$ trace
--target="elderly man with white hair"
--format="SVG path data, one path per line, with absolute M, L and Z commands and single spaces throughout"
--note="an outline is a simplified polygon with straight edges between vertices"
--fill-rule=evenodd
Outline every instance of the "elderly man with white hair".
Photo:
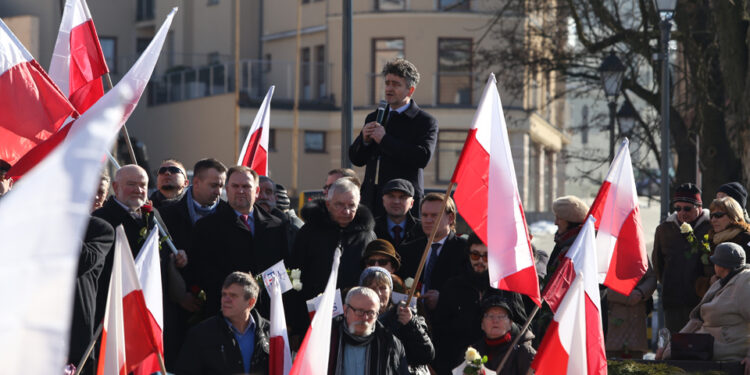
M 332 323 L 331 361 L 329 361 L 329 374 L 343 375 L 354 374 L 388 375 L 395 374 L 409 374 L 404 348 L 400 341 L 377 320 L 380 303 L 379 298 L 375 291 L 366 287 L 355 287 L 350 290 L 346 297 L 343 315 L 337 316 Z
M 301 277 L 303 288 L 300 296 L 306 300 L 314 297 L 323 291 L 331 271 L 335 249 L 340 245 L 343 250 L 338 274 L 337 287 L 342 289 L 357 286 L 361 268 L 361 259 L 365 246 L 376 237 L 374 233 L 374 220 L 371 213 L 366 207 L 359 205 L 360 198 L 359 189 L 349 178 L 345 177 L 335 181 L 330 188 L 325 201 L 316 201 L 309 211 L 310 217 L 297 234 L 293 249 L 294 266 L 303 270 Z M 301 325 L 296 328 L 304 329 L 308 320 L 305 314 L 295 321 Z

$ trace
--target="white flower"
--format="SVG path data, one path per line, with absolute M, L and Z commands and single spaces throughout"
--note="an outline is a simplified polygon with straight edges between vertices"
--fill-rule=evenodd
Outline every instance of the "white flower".
M 477 360 L 481 360 L 481 357 L 479 353 L 476 349 L 472 347 L 468 347 L 465 354 L 465 360 L 470 363 L 472 363 Z
M 297 291 L 301 291 L 303 285 L 302 284 L 299 280 L 295 279 L 292 284 L 293 289 Z
M 685 222 L 680 226 L 680 232 L 684 234 L 687 233 L 693 232 L 693 229 L 689 223 Z
M 414 282 L 414 279 L 410 277 L 404 281 L 406 288 L 411 288 Z
M 301 271 L 298 269 L 293 269 L 290 271 L 290 275 L 291 279 L 296 279 L 296 280 L 300 279 L 301 275 Z

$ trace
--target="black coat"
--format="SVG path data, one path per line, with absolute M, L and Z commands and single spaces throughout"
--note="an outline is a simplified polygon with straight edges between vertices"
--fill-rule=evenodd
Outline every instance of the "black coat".
M 451 278 L 459 275 L 466 269 L 468 261 L 467 240 L 455 235 L 455 232 L 451 231 L 448 235 L 444 243 L 431 277 L 432 289 L 440 290 L 446 281 Z M 396 274 L 405 280 L 415 275 L 427 242 L 427 237 L 423 237 L 406 243 L 402 243 L 397 249 L 402 259 L 402 265 Z M 424 274 L 423 270 L 422 279 Z
M 83 356 L 88 345 L 92 341 L 95 324 L 96 300 L 99 292 L 98 281 L 104 267 L 106 257 L 114 242 L 115 234 L 114 230 L 109 223 L 99 217 L 91 217 L 83 241 L 78 263 L 72 322 L 71 329 L 68 362 L 77 364 Z M 88 366 L 89 373 L 94 373 L 93 366 Z M 101 292 L 107 295 L 107 288 Z
M 375 219 L 375 233 L 378 239 L 382 239 L 388 241 L 395 247 L 402 243 L 408 242 L 425 236 L 425 235 L 421 227 L 421 223 L 409 212 L 406 217 L 405 230 L 402 234 L 402 238 L 400 242 L 396 243 L 392 236 L 391 232 L 388 230 L 387 215 L 380 216 Z
M 217 314 L 194 327 L 190 330 L 180 353 L 174 373 L 178 375 L 221 375 L 240 374 L 244 373 L 243 361 L 240 349 L 232 332 L 222 314 Z M 251 313 L 256 324 L 255 331 L 255 345 L 250 368 L 251 374 L 267 374 L 268 370 L 269 346 L 269 322 L 258 314 L 255 309 Z
M 382 192 L 376 182 L 381 186 L 390 180 L 400 178 L 410 181 L 415 189 L 415 204 L 412 212 L 416 214 L 419 210 L 419 201 L 424 195 L 423 170 L 430 161 L 436 145 L 438 134 L 437 120 L 427 113 L 419 108 L 415 101 L 411 100 L 410 107 L 400 114 L 396 112 L 386 113 L 385 135 L 379 144 L 373 141 L 368 145 L 364 145 L 361 134 L 357 137 L 349 148 L 349 157 L 353 164 L 360 167 L 366 165 L 365 178 L 362 185 L 362 198 L 361 202 L 370 208 L 377 217 L 385 212 L 382 205 Z M 377 111 L 369 114 L 365 119 L 365 123 L 376 121 Z
M 154 207 L 160 210 L 164 208 L 174 204 L 180 201 L 184 196 L 187 189 L 183 189 L 182 193 L 173 198 L 167 198 L 161 191 L 157 189 L 148 197 Z
M 428 328 L 425 319 L 421 316 L 417 315 L 416 311 L 412 310 L 412 318 L 405 326 L 398 321 L 398 306 L 392 305 L 382 314 L 378 317 L 378 321 L 398 339 L 404 347 L 408 364 L 414 367 L 428 365 L 435 357 L 435 349 L 428 333 Z
M 376 327 L 373 333 L 374 337 L 370 343 L 371 346 L 369 362 L 372 367 L 364 372 L 371 375 L 409 375 L 408 365 L 406 360 L 404 348 L 400 341 L 378 321 L 375 321 Z M 343 330 L 347 329 L 343 314 L 333 318 L 331 329 L 331 345 L 329 355 L 329 375 L 334 375 L 338 366 L 340 343 L 346 339 Z
M 172 237 L 174 243 L 176 247 L 187 251 L 189 259 L 191 255 L 189 251 L 191 248 L 193 234 L 193 230 L 195 226 L 192 222 L 188 209 L 188 201 L 187 194 L 183 194 L 180 200 L 173 204 L 160 209 L 160 213 Z M 225 201 L 219 200 L 217 211 L 220 207 L 229 208 L 229 206 Z
M 513 351 L 504 365 L 502 370 L 498 372 L 498 375 L 526 375 L 536 353 L 536 350 L 532 347 L 531 342 L 535 336 L 527 330 L 524 335 L 513 349 Z M 513 324 L 511 330 L 511 340 L 503 344 L 492 346 L 488 345 L 484 338 L 480 339 L 472 345 L 480 354 L 488 356 L 488 361 L 485 365 L 486 368 L 496 371 L 503 357 L 510 346 L 514 338 L 519 334 L 520 330 L 516 324 Z M 442 375 L 444 373 L 438 373 L 438 375 Z M 450 374 L 449 372 L 444 374 Z
M 513 321 L 523 326 L 527 317 L 521 296 L 517 293 L 491 288 L 489 284 L 489 277 L 486 271 L 479 275 L 468 268 L 464 273 L 447 281 L 440 291 L 440 295 L 437 307 L 432 317 L 432 336 L 437 349 L 433 367 L 439 374 L 448 373 L 462 362 L 466 348 L 484 336 L 480 326 L 482 317 L 481 304 L 482 297 L 487 294 L 499 294 L 506 298 L 513 311 Z
M 219 311 L 221 290 L 224 279 L 231 273 L 235 271 L 250 272 L 255 275 L 265 270 L 282 259 L 283 255 L 286 251 L 286 235 L 281 220 L 255 205 L 253 211 L 255 235 L 254 236 L 230 206 L 226 205 L 218 208 L 216 212 L 201 219 L 196 223 L 191 251 L 193 258 L 190 273 L 196 276 L 197 285 L 206 292 L 206 313 L 211 315 Z
M 134 259 L 135 259 L 149 232 L 156 226 L 155 217 L 161 218 L 159 211 L 154 208 L 152 213 L 146 214 L 139 220 L 132 217 L 119 203 L 115 201 L 112 195 L 105 202 L 102 207 L 94 211 L 91 215 L 105 220 L 115 229 L 122 224 Z M 105 260 L 105 264 L 99 279 L 99 290 L 104 291 L 108 290 L 112 269 L 114 257 L 114 240 Z M 97 308 L 95 321 L 102 321 L 104 314 L 104 310 L 106 306 L 107 292 L 97 293 Z M 162 267 L 162 278 L 163 282 L 166 274 L 164 270 L 164 260 L 169 259 L 167 254 L 168 248 L 164 245 L 161 251 Z M 148 227 L 148 231 L 141 237 L 141 230 Z M 166 290 L 166 284 L 163 284 L 163 289 Z

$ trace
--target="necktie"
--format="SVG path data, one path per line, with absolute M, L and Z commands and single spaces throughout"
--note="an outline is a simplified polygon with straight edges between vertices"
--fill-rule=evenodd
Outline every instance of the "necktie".
M 240 215 L 240 217 L 245 226 L 249 229 L 247 230 L 251 230 L 251 228 L 248 222 L 249 216 L 250 215 L 242 214 L 244 215 Z
M 397 225 L 392 228 L 394 243 L 394 245 L 398 245 L 401 241 L 402 240 L 401 235 L 402 228 L 398 225 Z
M 431 246 L 431 251 L 429 259 L 425 268 L 424 275 L 424 287 L 425 291 L 431 289 L 432 273 L 436 265 L 438 256 L 437 252 L 441 245 L 440 243 L 433 243 Z

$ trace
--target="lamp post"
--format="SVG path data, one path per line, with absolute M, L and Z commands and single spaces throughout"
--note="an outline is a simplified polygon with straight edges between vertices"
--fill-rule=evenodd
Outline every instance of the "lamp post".
M 669 129 L 670 119 L 670 85 L 669 62 L 669 53 L 668 49 L 671 29 L 672 25 L 671 22 L 675 9 L 677 0 L 654 0 L 654 4 L 655 8 L 659 13 L 661 21 L 659 25 L 661 32 L 660 49 L 661 71 L 661 162 L 661 213 L 660 218 L 662 222 L 667 218 L 669 211 L 669 195 L 670 189 L 669 185 L 670 181 L 669 173 L 670 149 L 670 133 Z
M 617 113 L 617 119 L 619 124 L 620 130 L 620 135 L 623 136 L 629 137 L 632 130 L 633 130 L 638 119 L 637 113 L 635 109 L 629 100 L 625 100 L 619 111 Z
M 625 67 L 613 51 L 603 61 L 599 68 L 599 71 L 603 87 L 609 103 L 609 112 L 610 118 L 609 129 L 610 133 L 609 156 L 609 162 L 613 162 L 614 156 L 615 130 L 616 102 L 619 94 L 624 73 Z

